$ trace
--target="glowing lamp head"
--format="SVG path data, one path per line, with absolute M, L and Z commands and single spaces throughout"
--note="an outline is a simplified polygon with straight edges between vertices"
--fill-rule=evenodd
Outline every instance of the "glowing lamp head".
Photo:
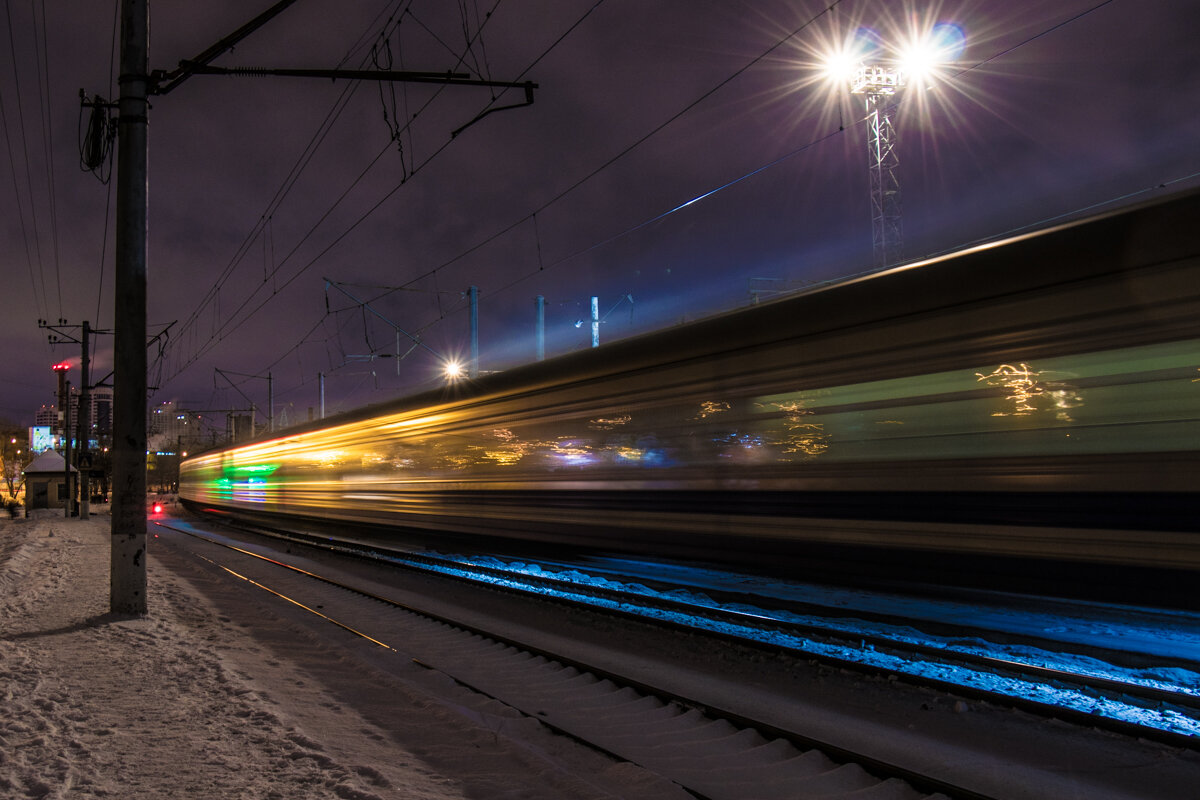
M 965 35 L 961 27 L 950 23 L 939 23 L 924 34 L 913 38 L 909 43 L 900 50 L 898 61 L 900 69 L 915 82 L 929 82 L 935 75 L 938 69 L 961 58 L 965 44 Z
M 829 80 L 842 84 L 849 83 L 853 81 L 861 62 L 855 55 L 844 49 L 830 54 L 824 59 L 824 71 Z
M 450 361 L 445 364 L 444 369 L 445 377 L 449 380 L 457 380 L 463 376 L 463 367 L 458 361 Z
M 829 79 L 840 84 L 852 84 L 856 82 L 865 63 L 877 60 L 881 49 L 881 38 L 879 32 L 867 27 L 859 27 L 840 47 L 827 53 L 824 59 L 824 72 Z
M 70 367 L 69 363 L 65 362 L 61 362 L 52 366 L 52 370 L 56 372 L 64 372 L 69 371 Z

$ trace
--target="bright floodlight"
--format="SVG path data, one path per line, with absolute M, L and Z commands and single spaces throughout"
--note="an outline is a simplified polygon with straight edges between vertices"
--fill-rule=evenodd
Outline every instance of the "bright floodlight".
M 873 247 L 876 266 L 885 268 L 903 260 L 903 241 L 899 182 L 896 175 L 898 161 L 893 117 L 900 94 L 906 90 L 921 90 L 931 88 L 938 71 L 961 58 L 965 44 L 965 34 L 959 25 L 942 22 L 919 32 L 914 24 L 907 44 L 895 41 L 891 44 L 876 30 L 861 26 L 843 40 L 840 48 L 831 47 L 823 60 L 824 74 L 832 83 L 847 88 L 851 94 L 862 98 L 869 156 Z M 925 92 L 914 92 L 920 105 Z
M 454 380 L 463 376 L 463 368 L 461 364 L 455 361 L 450 361 L 445 364 L 444 373 L 447 379 Z
M 918 83 L 930 81 L 938 68 L 956 60 L 961 56 L 965 43 L 965 35 L 959 26 L 948 23 L 939 23 L 922 36 L 903 47 L 898 53 L 900 69 L 910 81 Z
M 843 50 L 828 55 L 825 59 L 824 65 L 825 73 L 830 79 L 840 83 L 847 83 L 853 80 L 860 63 L 860 59 L 849 51 Z
M 879 33 L 873 29 L 860 26 L 837 50 L 827 53 L 824 59 L 825 74 L 831 79 L 842 84 L 855 82 L 864 63 L 880 60 L 881 38 Z

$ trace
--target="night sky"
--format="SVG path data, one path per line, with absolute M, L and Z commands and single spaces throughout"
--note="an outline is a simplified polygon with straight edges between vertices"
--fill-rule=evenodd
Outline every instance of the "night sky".
M 536 81 L 535 104 L 490 114 L 452 137 L 484 109 L 523 102 L 523 92 L 480 88 L 269 77 L 195 76 L 151 103 L 150 132 L 149 334 L 167 333 L 150 351 L 152 400 L 204 410 L 266 405 L 267 380 L 217 374 L 272 375 L 277 419 L 300 421 L 318 402 L 318 373 L 324 373 L 329 414 L 438 385 L 441 356 L 465 358 L 468 345 L 467 287 L 479 287 L 481 370 L 503 369 L 535 359 L 534 297 L 545 296 L 547 357 L 590 346 L 589 297 L 599 295 L 603 342 L 745 306 L 756 287 L 799 287 L 872 269 L 867 148 L 860 101 L 822 79 L 822 54 L 867 25 L 888 45 L 939 22 L 955 22 L 966 33 L 965 51 L 927 89 L 908 89 L 896 110 L 906 255 L 913 259 L 1058 219 L 1182 190 L 1200 183 L 1200 73 L 1194 63 L 1200 3 L 1171 0 L 1031 0 L 924 3 L 694 0 L 463 0 L 459 2 L 302 0 L 213 63 L 219 66 L 453 70 L 502 81 Z M 6 3 L 4 24 L 13 44 L 0 55 L 5 152 L 0 152 L 0 238 L 4 304 L 0 417 L 29 425 L 38 406 L 54 402 L 53 362 L 80 362 L 78 345 L 48 345 L 39 318 L 113 328 L 115 187 L 80 169 L 80 89 L 115 100 L 115 3 Z M 169 70 L 244 24 L 270 1 L 151 2 L 151 68 Z M 111 371 L 112 336 L 96 337 L 94 376 Z M 421 339 L 397 371 L 395 325 Z

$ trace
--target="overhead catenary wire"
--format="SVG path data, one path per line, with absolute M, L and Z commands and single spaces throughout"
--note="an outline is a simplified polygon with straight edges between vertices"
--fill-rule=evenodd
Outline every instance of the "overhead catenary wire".
M 105 215 L 98 269 L 97 307 L 94 317 L 97 321 L 97 326 L 102 326 L 101 307 L 103 295 L 105 268 L 112 202 L 114 188 L 109 182 L 106 193 Z M 109 96 L 112 96 L 116 77 L 116 55 L 119 38 L 119 30 L 120 8 L 119 4 L 115 4 L 111 39 L 110 63 L 109 72 Z
M 50 231 L 50 246 L 54 259 L 54 276 L 59 289 L 59 307 L 62 308 L 62 267 L 59 252 L 59 214 L 58 193 L 55 189 L 54 172 L 54 123 L 50 116 L 50 89 L 49 34 L 46 24 L 46 4 L 42 2 L 30 2 L 32 7 L 41 9 L 42 25 L 38 28 L 36 10 L 32 16 L 34 27 L 34 48 L 38 90 L 37 99 L 42 121 L 42 144 L 46 157 L 43 161 L 46 172 L 47 197 L 49 201 Z
M 189 329 L 204 308 L 244 258 L 255 239 L 261 234 L 264 220 L 274 212 L 290 192 L 323 141 L 361 83 L 360 81 L 351 81 L 321 124 L 308 146 L 268 205 L 258 224 L 250 232 L 223 272 L 183 325 Z M 390 141 L 372 160 L 330 207 L 309 229 L 277 266 L 276 270 L 282 268 L 296 251 L 308 240 L 390 148 Z M 407 119 L 403 130 L 408 130 L 412 123 L 440 94 L 446 87 L 440 87 L 421 108 Z M 380 36 L 385 37 L 398 26 L 407 13 L 407 8 L 389 20 Z M 372 53 L 362 55 L 360 66 L 365 66 Z M 452 70 L 462 63 L 462 54 L 454 54 L 457 60 Z M 189 360 L 184 366 L 193 362 Z M 493 10 L 499 5 L 499 0 Z
M 432 276 L 435 280 L 439 271 L 463 258 L 528 221 L 537 226 L 537 215 L 590 180 L 698 104 L 810 25 L 823 14 L 840 4 L 835 2 L 763 53 L 659 125 L 573 184 L 525 216 L 460 253 L 453 258 L 413 278 L 395 290 L 409 290 L 413 283 Z M 540 232 L 536 234 L 538 253 L 538 271 L 561 264 L 582 253 L 600 247 L 664 217 L 673 214 L 804 151 L 836 134 L 831 132 L 773 161 L 715 188 L 702 193 L 662 213 L 559 259 L 548 265 L 543 263 Z M 396 186 L 338 236 L 335 240 L 285 282 L 284 288 L 319 260 L 375 211 L 406 183 L 407 179 Z M 1037 34 L 1003 51 L 1010 52 L 1026 43 L 1108 4 L 1113 0 L 1106 0 L 1088 10 Z M 238 327 L 269 302 L 269 297 L 230 327 L 226 334 Z M 413 169 L 409 179 L 447 147 L 448 141 Z M 533 273 L 516 279 L 497 291 L 503 291 L 531 277 Z M 1003 55 L 998 53 L 961 72 L 966 72 Z M 588 10 L 588 14 L 600 5 L 601 0 Z M 440 313 L 439 320 L 454 311 Z M 436 323 L 436 321 L 418 329 L 422 331 Z M 238 312 L 247 307 L 247 303 L 243 303 Z
M 537 214 L 545 211 L 602 173 L 682 117 L 808 28 L 839 5 L 843 0 L 834 0 L 833 3 L 814 15 L 739 68 L 703 92 L 655 126 L 589 172 L 530 212 L 450 259 L 413 278 L 409 284 L 428 277 L 433 273 L 453 264 L 531 220 Z
M 262 287 L 258 286 L 247 297 L 194 353 L 175 369 L 170 378 L 175 377 L 223 339 L 242 325 L 275 296 L 311 267 L 331 249 L 368 218 L 415 174 L 415 169 L 398 184 L 339 235 L 315 257 L 303 265 L 280 286 L 246 314 L 239 319 L 239 315 L 247 308 Z M 309 229 L 275 267 L 274 273 L 283 268 L 366 175 L 391 147 L 390 140 L 332 204 Z M 242 248 L 201 303 L 184 324 L 191 330 L 196 319 L 244 256 L 244 252 L 259 231 L 257 227 L 247 238 Z M 438 89 L 414 115 L 405 123 L 409 126 L 437 97 L 444 90 L 444 86 Z M 422 162 L 422 168 L 443 152 L 453 139 L 449 139 Z M 490 19 L 501 0 L 497 1 L 486 18 Z M 585 15 L 589 14 L 604 0 L 599 0 Z M 462 63 L 463 55 L 457 55 L 456 67 Z M 350 86 L 356 88 L 360 82 L 354 81 Z M 494 97 L 488 106 L 495 102 Z
M 678 119 L 716 92 L 775 51 L 813 24 L 824 15 L 840 4 L 841 0 L 837 0 L 833 4 L 810 18 L 786 36 L 776 42 L 753 59 L 706 91 L 644 135 L 532 212 L 514 223 L 452 259 L 410 280 L 400 288 L 405 288 L 418 281 L 436 274 L 441 269 L 451 264 L 517 227 L 560 200 L 605 170 L 646 141 Z M 324 249 L 315 256 L 284 284 L 284 288 L 306 271 L 378 209 L 385 202 L 407 183 L 402 180 L 337 237 Z M 598 0 L 588 10 L 549 47 L 517 76 L 518 81 L 532 69 L 601 5 L 604 0 Z M 414 175 L 444 150 L 450 143 L 451 139 L 423 161 L 419 167 L 412 170 Z M 230 333 L 246 321 L 269 301 L 269 296 L 228 331 Z M 417 329 L 422 332 L 450 314 L 455 313 L 456 309 L 442 311 L 438 319 Z M 244 303 L 229 317 L 234 319 L 248 303 Z M 680 206 L 677 210 L 691 204 L 694 200 Z M 726 185 L 738 182 L 748 176 L 741 178 Z M 756 173 L 766 167 L 753 171 Z
M 744 181 L 844 132 L 845 125 L 840 123 L 837 129 L 717 187 L 707 190 L 668 210 L 626 228 L 601 240 L 577 249 L 547 265 L 543 263 L 540 232 L 537 227 L 537 214 L 543 212 L 682 115 L 798 34 L 824 14 L 833 11 L 842 0 L 838 0 L 705 93 L 692 103 L 622 151 L 616 156 L 525 216 L 397 288 L 400 289 L 435 274 L 528 222 L 534 226 L 538 267 L 492 291 L 494 295 L 509 290 L 548 268 L 557 267 L 579 256 L 609 244 Z M 954 78 L 977 69 L 1108 5 L 1115 0 L 1103 0 L 1094 5 L 1030 36 L 955 73 Z
M 184 323 L 184 328 L 190 336 L 194 334 L 194 327 L 203 311 L 216 300 L 221 288 L 248 253 L 255 240 L 262 234 L 267 219 L 272 216 L 289 194 L 310 162 L 360 85 L 361 81 L 350 81 L 336 100 L 317 130 L 281 185 L 267 205 L 258 222 L 247 235 L 230 261 Z M 390 142 L 376 154 L 369 164 L 324 214 L 314 223 L 289 254 L 276 264 L 274 271 L 278 271 L 340 204 L 347 195 L 392 146 Z M 203 354 L 198 352 L 193 358 L 186 359 L 173 375 L 178 374 Z M 208 340 L 209 346 L 220 340 L 221 331 L 219 325 Z M 362 56 L 361 66 L 365 66 L 370 57 L 369 53 Z M 259 285 L 247 299 L 247 303 L 263 286 Z M 389 19 L 387 26 L 399 24 L 395 19 Z
M 183 330 L 191 334 L 200 316 L 207 307 L 216 301 L 222 286 L 247 255 L 256 239 L 261 235 L 267 219 L 271 217 L 290 193 L 358 88 L 361 82 L 351 80 L 338 96 L 285 178 L 268 203 L 255 226 L 249 232 L 224 269 L 183 324 Z M 370 55 L 363 55 L 359 66 L 365 66 Z M 386 152 L 386 148 L 376 156 L 375 162 Z M 390 26 L 396 21 L 390 18 L 386 25 Z M 352 57 L 353 49 L 345 58 Z M 379 19 L 378 14 L 372 24 Z
M 10 161 L 13 171 L 16 199 L 21 219 L 21 226 L 31 267 L 36 262 L 38 272 L 41 276 L 42 316 L 48 316 L 49 299 L 45 285 L 45 266 L 42 258 L 40 240 L 40 228 L 38 221 L 36 196 L 33 189 L 28 142 L 23 107 L 20 78 L 10 0 L 5 0 L 5 5 L 11 60 L 16 91 L 17 127 L 20 136 L 32 231 L 26 226 L 16 163 L 11 147 L 11 134 L 5 113 L 5 133 L 10 145 Z M 58 293 L 58 316 L 62 318 L 61 282 Z
M 285 288 L 302 275 L 372 215 L 397 192 L 408 183 L 404 180 L 397 184 L 336 237 L 324 248 L 303 265 L 279 289 Z M 329 216 L 337 205 L 390 147 L 390 142 L 368 166 L 304 237 L 280 263 L 277 269 L 284 265 L 322 221 Z M 515 81 L 520 81 L 530 70 L 584 21 L 605 0 L 598 0 L 579 19 L 527 67 L 521 72 Z M 250 295 L 229 318 L 230 322 L 220 330 L 223 335 L 227 335 L 239 328 L 270 301 L 270 295 L 237 322 L 233 322 L 254 297 Z M 409 173 L 409 179 L 440 155 L 455 140 L 452 136 Z M 219 341 L 214 335 L 191 359 L 176 371 L 176 375 L 200 357 Z M 495 103 L 495 98 L 485 108 Z
M 367 46 L 367 42 L 378 36 L 376 30 L 386 30 L 398 15 L 400 6 L 411 4 L 411 0 L 386 0 L 380 10 L 367 26 L 357 40 L 351 46 L 336 66 L 340 69 L 353 58 L 355 54 Z M 379 26 L 379 20 L 387 16 L 388 21 L 383 26 Z M 394 1 L 394 9 L 389 14 L 388 9 L 393 6 Z
M 49 44 L 45 13 L 45 3 L 32 2 L 31 6 L 34 34 L 35 62 L 38 81 L 39 110 L 41 119 L 46 177 L 50 232 L 50 241 L 59 299 L 60 313 L 62 313 L 62 277 L 58 228 L 57 197 L 54 167 L 53 125 L 50 112 L 50 95 L 51 91 L 48 58 Z M 37 8 L 41 11 L 41 24 L 39 29 Z
M 7 112 L 3 97 L 3 91 L 0 89 L 0 122 L 3 126 L 13 185 L 13 190 L 27 263 L 30 275 L 32 296 L 40 318 L 50 317 L 47 308 L 44 274 L 40 269 L 35 269 L 35 261 L 30 241 L 30 234 L 25 214 L 25 205 L 22 201 L 16 162 L 12 148 L 12 137 L 9 130 Z M 38 277 L 39 273 L 42 277 L 40 288 Z

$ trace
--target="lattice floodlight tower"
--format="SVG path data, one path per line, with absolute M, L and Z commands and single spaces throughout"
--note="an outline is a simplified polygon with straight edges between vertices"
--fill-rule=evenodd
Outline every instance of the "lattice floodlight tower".
M 858 67 L 851 79 L 850 93 L 864 96 L 867 126 L 867 137 L 870 181 L 874 260 L 877 267 L 885 267 L 899 262 L 903 257 L 903 239 L 900 188 L 896 172 L 898 161 L 896 152 L 897 138 L 892 118 L 896 108 L 896 95 L 906 84 L 905 75 L 901 70 L 887 66 L 862 64 Z

